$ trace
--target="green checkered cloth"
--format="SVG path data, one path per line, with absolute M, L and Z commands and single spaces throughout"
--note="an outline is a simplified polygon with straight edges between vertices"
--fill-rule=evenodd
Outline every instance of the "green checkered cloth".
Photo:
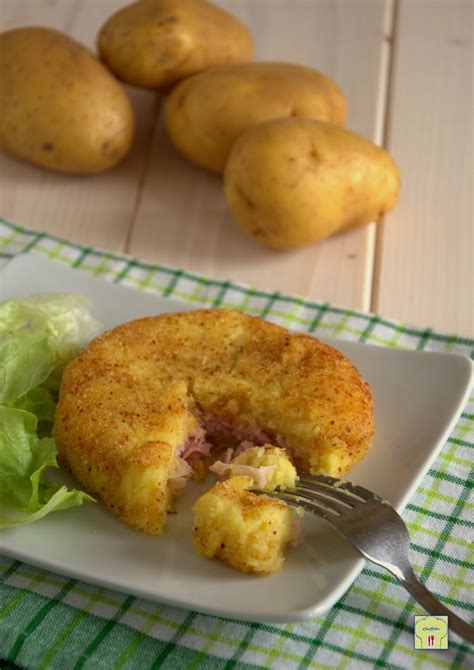
M 272 625 L 228 620 L 158 604 L 70 579 L 0 556 L 0 668 L 89 670 L 134 669 L 241 670 L 258 668 L 335 670 L 385 668 L 392 670 L 459 669 L 474 667 L 472 648 L 452 634 L 448 650 L 414 651 L 413 616 L 425 613 L 390 575 L 369 564 L 339 602 L 324 616 L 303 623 Z M 95 276 L 196 305 L 234 307 L 294 329 L 391 347 L 458 352 L 473 356 L 474 340 L 405 326 L 379 317 L 225 281 L 213 280 L 191 273 L 75 244 L 0 221 L 0 264 L 19 253 L 38 253 Z M 472 617 L 472 548 L 469 536 L 473 526 L 473 502 L 468 499 L 473 482 L 472 471 L 474 440 L 474 399 L 472 397 L 452 435 L 403 514 L 411 533 L 413 566 L 436 595 L 465 619 Z

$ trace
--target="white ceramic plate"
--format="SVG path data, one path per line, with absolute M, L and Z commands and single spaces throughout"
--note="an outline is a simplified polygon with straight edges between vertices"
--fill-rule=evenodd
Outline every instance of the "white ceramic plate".
M 322 614 L 337 602 L 360 572 L 365 562 L 326 522 L 306 516 L 303 522 L 304 542 L 289 552 L 283 571 L 270 577 L 245 576 L 218 562 L 201 559 L 194 554 L 191 543 L 191 504 L 199 492 L 190 485 L 178 504 L 178 514 L 169 517 L 166 536 L 158 538 L 130 530 L 110 514 L 100 503 L 53 514 L 32 525 L 0 531 L 0 553 L 52 571 L 142 597 L 207 613 L 241 619 L 272 622 L 298 621 Z M 323 338 L 338 348 L 353 361 L 372 387 L 375 399 L 377 432 L 374 446 L 362 463 L 351 472 L 351 479 L 375 491 L 401 510 L 410 498 L 454 426 L 467 399 L 472 379 L 472 365 L 469 359 L 460 355 L 396 350 Z M 22 297 L 34 292 L 79 292 L 93 299 L 93 313 L 107 328 L 132 318 L 190 308 L 179 303 L 92 278 L 83 271 L 76 271 L 38 256 L 29 254 L 8 262 L 0 271 L 0 300 Z

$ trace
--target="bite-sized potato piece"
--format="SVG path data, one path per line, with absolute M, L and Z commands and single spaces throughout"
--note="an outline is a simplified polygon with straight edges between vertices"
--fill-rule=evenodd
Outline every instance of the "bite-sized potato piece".
M 379 219 L 396 204 L 399 190 L 399 172 L 396 164 L 386 151 L 361 136 L 331 124 L 310 119 L 292 119 L 270 120 L 250 128 L 235 142 L 225 170 L 225 192 L 228 203 L 237 223 L 245 233 L 257 241 L 277 249 L 290 249 L 315 243 L 343 229 L 359 226 Z
M 172 92 L 166 104 L 166 124 L 173 143 L 191 160 L 213 171 L 222 172 L 233 145 L 242 132 L 252 125 L 269 119 L 289 117 L 307 117 L 343 125 L 347 115 L 347 106 L 344 96 L 335 83 L 314 69 L 300 65 L 274 62 L 258 62 L 216 68 L 203 72 L 180 83 Z
M 0 146 L 15 155 L 36 164 L 62 172 L 93 173 L 108 169 L 120 161 L 127 153 L 132 143 L 134 131 L 134 116 L 129 100 L 119 84 L 101 63 L 84 47 L 67 36 L 53 29 L 40 27 L 23 27 L 0 34 Z
M 247 490 L 253 483 L 252 477 L 240 476 L 217 484 L 199 498 L 194 506 L 193 545 L 198 554 L 207 558 L 217 558 L 246 573 L 266 574 L 278 571 L 281 567 L 284 560 L 284 552 L 294 540 L 294 534 L 292 530 L 292 514 L 290 508 L 283 502 L 264 496 L 259 496 Z
M 268 444 L 250 447 L 238 455 L 229 462 L 217 461 L 210 467 L 211 471 L 219 475 L 228 477 L 244 475 L 249 476 L 254 480 L 253 489 L 271 492 L 278 488 L 292 488 L 296 487 L 297 473 L 287 453 L 284 449 Z
M 243 465 L 255 468 L 268 468 L 267 472 L 266 481 L 261 490 L 268 492 L 273 491 L 278 488 L 294 488 L 296 485 L 297 473 L 295 468 L 284 449 L 267 444 L 266 445 L 253 447 L 245 451 L 233 459 L 232 465 Z
M 213 66 L 251 61 L 253 54 L 253 40 L 246 27 L 235 17 L 221 8 L 203 0 L 142 0 L 125 6 L 110 17 L 99 31 L 98 46 L 101 57 L 110 69 L 122 80 L 133 85 L 150 88 L 167 88 L 184 78 Z

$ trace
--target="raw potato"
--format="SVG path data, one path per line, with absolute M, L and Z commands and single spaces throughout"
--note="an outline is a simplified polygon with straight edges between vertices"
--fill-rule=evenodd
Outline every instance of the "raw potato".
M 126 6 L 111 16 L 103 26 L 98 37 L 98 47 L 102 58 L 109 68 L 122 80 L 133 85 L 152 88 L 167 88 L 184 78 L 213 66 L 251 61 L 253 54 L 253 41 L 246 27 L 236 18 L 224 10 L 204 0 L 143 0 Z
M 355 227 L 377 220 L 395 206 L 399 190 L 399 174 L 398 167 L 388 153 L 371 142 L 354 133 L 331 124 L 309 119 L 279 119 L 265 122 L 250 128 L 235 143 L 225 170 L 225 192 L 228 203 L 237 223 L 245 233 L 262 244 L 278 249 L 290 249 L 313 244 L 343 229 Z
M 213 171 L 222 172 L 233 145 L 240 135 L 250 126 L 269 119 L 284 117 L 307 117 L 344 125 L 347 113 L 346 100 L 336 84 L 319 72 L 309 67 L 285 63 L 259 63 L 225 66 L 203 72 L 180 83 L 169 96 L 166 107 L 166 124 L 173 143 L 191 160 Z
M 96 173 L 112 167 L 126 155 L 132 143 L 134 131 L 134 117 L 128 98 L 118 83 L 87 49 L 65 35 L 52 29 L 39 27 L 24 27 L 0 34 L 0 146 L 11 153 L 36 164 L 62 172 L 83 173 Z

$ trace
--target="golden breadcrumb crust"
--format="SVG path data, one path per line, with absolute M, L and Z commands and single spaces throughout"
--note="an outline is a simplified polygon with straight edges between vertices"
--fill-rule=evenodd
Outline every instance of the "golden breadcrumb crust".
M 308 335 L 292 334 L 280 327 L 233 310 L 210 309 L 166 314 L 126 323 L 100 336 L 67 366 L 62 382 L 54 429 L 59 455 L 83 486 L 101 496 L 107 506 L 130 526 L 152 533 L 161 533 L 168 512 L 172 506 L 172 495 L 168 480 L 174 469 L 175 453 L 197 424 L 197 407 L 225 421 L 251 429 L 262 429 L 275 436 L 291 450 L 297 467 L 311 472 L 342 476 L 367 452 L 374 431 L 372 398 L 369 388 L 353 365 L 339 352 Z
M 284 559 L 284 551 L 292 541 L 292 517 L 290 509 L 285 503 L 265 496 L 259 496 L 247 490 L 253 483 L 252 477 L 236 476 L 222 482 L 218 483 L 200 497 L 194 506 L 193 545 L 198 554 L 207 558 L 217 558 L 246 573 L 267 574 L 278 571 L 281 567 Z

